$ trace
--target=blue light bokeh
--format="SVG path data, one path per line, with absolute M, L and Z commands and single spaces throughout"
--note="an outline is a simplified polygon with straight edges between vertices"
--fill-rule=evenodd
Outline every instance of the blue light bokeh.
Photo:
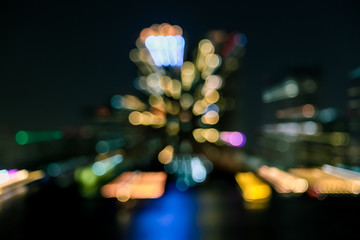
M 198 232 L 196 219 L 197 217 L 197 211 L 196 196 L 194 190 L 190 190 L 185 192 L 181 192 L 177 190 L 174 184 L 170 184 L 167 188 L 164 195 L 160 199 L 149 200 L 145 202 L 143 207 L 137 211 L 133 219 L 130 231 L 130 239 L 155 240 L 169 240 L 198 239 Z

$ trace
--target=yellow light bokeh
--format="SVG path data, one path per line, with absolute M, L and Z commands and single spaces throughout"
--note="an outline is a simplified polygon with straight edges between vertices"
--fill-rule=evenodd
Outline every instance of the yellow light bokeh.
M 167 164 L 171 162 L 173 157 L 174 150 L 173 146 L 169 145 L 167 146 L 166 146 L 163 150 L 159 152 L 158 157 L 159 162 L 161 162 L 163 164 Z
M 171 121 L 167 123 L 166 126 L 166 130 L 169 135 L 177 135 L 180 130 L 180 126 L 178 122 L 172 121 Z
M 201 117 L 201 121 L 205 124 L 213 125 L 217 123 L 218 123 L 219 119 L 219 116 L 217 112 L 215 111 L 209 111 L 209 112 L 205 114 L 205 115 Z
M 213 54 L 215 52 L 215 48 L 214 47 L 210 40 L 206 39 L 204 39 L 199 42 L 199 49 L 202 54 L 206 55 Z
M 263 165 L 257 171 L 259 175 L 271 184 L 272 184 L 275 190 L 279 193 L 304 193 L 308 188 L 308 183 L 305 179 L 301 178 L 298 177 L 290 173 L 286 172 L 274 167 L 269 167 L 265 165 Z
M 215 50 L 215 49 L 211 41 L 207 39 L 204 39 L 200 41 L 198 45 L 198 52 L 196 62 L 196 66 L 201 72 L 205 69 L 206 65 L 206 57 L 211 54 L 214 54 Z
M 132 111 L 134 112 L 131 112 L 128 118 L 129 118 L 129 122 L 133 125 L 138 125 L 142 124 L 142 115 L 141 113 L 137 111 Z
M 204 102 L 200 100 L 199 100 L 195 102 L 193 108 L 193 114 L 197 116 L 203 113 L 206 107 L 205 105 L 204 107 Z
M 175 99 L 179 99 L 181 95 L 181 91 L 182 89 L 180 81 L 176 80 L 172 80 L 172 83 L 170 91 L 171 96 Z
M 354 181 L 340 178 L 334 175 L 328 174 L 317 168 L 308 168 L 310 169 L 302 168 L 295 169 L 291 169 L 290 172 L 294 174 L 307 180 L 310 186 L 310 189 L 317 194 L 360 194 L 360 184 L 358 181 Z
M 271 196 L 271 190 L 270 186 L 266 184 L 257 177 L 251 172 L 240 172 L 235 175 L 235 178 L 242 191 L 242 195 L 245 201 L 249 202 L 260 201 L 265 201 L 265 202 L 269 201 L 269 200 Z
M 196 70 L 194 64 L 191 62 L 184 62 L 181 68 L 181 78 L 182 82 L 183 90 L 187 91 L 190 90 L 193 83 L 195 79 Z
M 207 91 L 204 97 L 204 99 L 207 103 L 211 104 L 215 103 L 219 100 L 220 96 L 217 90 L 212 89 L 208 91 Z
M 214 128 L 208 128 L 210 129 L 205 129 L 202 131 L 202 135 L 207 141 L 212 143 L 216 142 L 219 138 L 219 132 Z
M 194 129 L 192 133 L 195 140 L 200 143 L 205 142 L 206 140 L 202 132 L 206 129 L 197 128 L 199 129 Z
M 125 95 L 122 100 L 122 105 L 124 108 L 134 110 L 141 111 L 145 110 L 146 106 L 143 102 L 136 97 L 131 95 Z
M 180 100 L 180 104 L 183 110 L 186 110 L 190 108 L 194 102 L 193 96 L 192 95 L 188 93 L 185 93 L 181 95 Z

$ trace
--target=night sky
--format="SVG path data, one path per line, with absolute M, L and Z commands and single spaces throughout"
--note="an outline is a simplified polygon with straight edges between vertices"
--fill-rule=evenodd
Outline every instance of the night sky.
M 261 111 L 261 85 L 268 83 L 269 79 L 288 67 L 301 66 L 319 66 L 323 72 L 323 107 L 343 107 L 345 103 L 346 86 L 349 79 L 348 72 L 360 65 L 360 23 L 359 4 L 355 1 L 344 1 L 316 3 L 309 1 L 284 2 L 276 4 L 263 1 L 233 1 L 200 2 L 195 4 L 191 1 L 181 2 L 123 1 L 43 1 L 3 1 L 0 10 L 1 42 L 0 53 L 0 125 L 8 125 L 12 130 L 25 129 L 56 129 L 66 126 L 80 126 L 90 122 L 89 113 L 97 105 L 108 104 L 112 95 L 138 92 L 133 86 L 133 80 L 137 75 L 136 66 L 129 60 L 128 53 L 135 45 L 135 41 L 142 29 L 156 23 L 167 23 L 180 25 L 185 33 L 189 53 L 209 30 L 220 29 L 244 33 L 248 38 L 244 60 L 245 97 L 246 113 L 256 118 L 255 112 Z M 256 124 L 259 120 L 251 123 Z

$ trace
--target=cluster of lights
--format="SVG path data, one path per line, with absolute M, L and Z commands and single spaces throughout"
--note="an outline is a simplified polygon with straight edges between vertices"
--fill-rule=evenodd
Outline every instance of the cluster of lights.
M 199 42 L 198 48 L 198 52 L 196 61 L 196 65 L 197 67 L 201 73 L 201 78 L 205 79 L 209 76 L 220 66 L 221 62 L 221 58 L 219 55 L 215 54 L 215 48 L 213 44 L 210 40 L 206 39 L 204 39 Z
M 286 193 L 293 193 L 297 194 L 306 192 L 308 188 L 308 182 L 304 179 L 296 176 L 290 173 L 286 172 L 274 167 L 269 167 L 264 165 L 259 168 L 257 172 L 259 176 L 263 178 L 272 185 L 277 192 L 282 194 Z
M 240 147 L 244 146 L 246 142 L 246 138 L 244 134 L 240 132 L 232 131 L 225 131 L 219 132 L 217 129 L 213 128 L 198 128 L 193 130 L 193 136 L 196 141 L 200 143 L 207 142 L 205 141 L 212 143 L 218 142 L 222 142 L 234 147 Z
M 205 129 L 201 128 L 198 128 L 193 130 L 193 136 L 196 141 L 201 143 L 207 141 L 213 143 L 217 142 L 219 138 L 220 134 L 218 130 L 214 128 L 209 128 Z
M 83 196 L 88 197 L 94 196 L 100 183 L 105 179 L 106 179 L 111 175 L 113 175 L 114 170 L 116 166 L 120 164 L 123 160 L 122 154 L 118 151 L 112 151 L 108 153 L 98 154 L 95 158 L 95 162 L 88 166 L 82 167 L 77 168 L 75 172 L 75 177 L 76 181 L 80 183 L 81 189 L 80 189 Z
M 271 184 L 278 193 L 285 194 L 301 194 L 307 191 L 309 195 L 317 197 L 322 196 L 343 194 L 352 195 L 356 195 L 360 194 L 360 173 L 353 171 L 328 165 L 323 165 L 322 168 L 297 168 L 291 169 L 287 172 L 274 167 L 270 167 L 264 165 L 257 169 L 257 174 Z
M 163 172 L 125 172 L 115 179 L 101 188 L 101 194 L 106 198 L 117 198 L 121 202 L 125 202 L 131 199 L 150 199 L 157 198 L 161 197 L 164 193 L 167 174 Z
M 182 35 L 182 29 L 178 26 L 173 26 L 169 24 L 166 23 L 159 25 L 154 24 L 149 28 L 145 28 L 140 34 L 139 41 L 144 44 L 148 52 L 149 52 L 154 63 L 157 67 L 166 66 L 175 66 L 180 67 L 183 63 L 185 41 Z
M 36 171 L 28 171 L 23 169 L 23 170 L 12 169 L 10 170 L 9 170 L 4 169 L 0 170 L 0 198 L 3 197 L 7 197 L 9 193 L 11 196 L 11 193 L 15 192 L 15 190 L 24 188 L 26 185 L 37 180 L 41 179 L 45 176 L 44 175 L 43 171 L 40 170 Z
M 319 124 L 313 121 L 307 121 L 302 123 L 294 122 L 279 123 L 273 124 L 264 124 L 263 129 L 264 133 L 279 134 L 291 136 L 306 135 L 317 135 L 319 134 L 321 129 Z
M 143 102 L 133 96 L 124 97 L 117 95 L 112 98 L 111 103 L 114 109 L 125 109 L 132 110 L 128 118 L 129 122 L 135 126 L 142 125 L 157 128 L 164 128 L 169 137 L 169 142 L 165 143 L 163 148 L 158 155 L 159 160 L 169 172 L 178 173 L 186 171 L 183 175 L 179 174 L 179 185 L 190 186 L 205 180 L 208 171 L 203 160 L 190 154 L 178 154 L 178 147 L 183 139 L 177 140 L 179 133 L 183 136 L 192 137 L 198 142 L 223 143 L 236 147 L 244 146 L 246 140 L 244 134 L 237 132 L 219 132 L 216 127 L 220 120 L 221 113 L 228 109 L 226 103 L 219 91 L 224 86 L 224 76 L 237 68 L 234 63 L 245 43 L 245 36 L 233 34 L 224 37 L 222 45 L 226 47 L 222 58 L 215 52 L 222 49 L 215 46 L 216 42 L 206 39 L 201 40 L 198 45 L 195 62 L 183 61 L 185 41 L 182 35 L 182 29 L 178 26 L 165 23 L 158 25 L 154 25 L 142 31 L 136 43 L 137 48 L 132 50 L 129 55 L 131 60 L 139 67 L 140 75 L 135 82 L 135 86 L 148 96 L 148 102 Z M 220 75 L 214 74 L 223 62 L 226 66 Z M 164 68 L 160 66 L 178 66 L 181 68 Z M 197 175 L 205 176 L 197 178 Z
M 149 125 L 156 126 L 160 127 L 165 125 L 166 121 L 165 117 L 163 116 L 158 116 L 148 111 L 141 112 L 137 111 L 132 111 L 129 116 L 129 120 L 132 125 L 143 125 L 147 126 Z
M 319 143 L 329 144 L 336 147 L 341 146 L 345 146 L 349 145 L 350 141 L 350 137 L 348 133 L 344 132 L 332 132 L 328 133 L 323 133 L 317 136 L 304 136 L 304 138 L 305 140 Z
M 320 196 L 338 194 L 358 195 L 360 192 L 360 185 L 358 181 L 349 180 L 341 178 L 331 174 L 329 174 L 317 168 L 305 169 L 299 168 L 297 169 L 290 169 L 290 173 L 307 180 L 309 184 L 309 194 L 316 197 Z
M 166 39 L 171 39 L 170 42 L 177 36 L 181 36 L 182 32 L 180 27 L 167 24 L 161 24 L 152 26 L 143 30 L 140 35 L 137 45 L 138 49 L 131 52 L 130 57 L 140 68 L 144 69 L 144 65 L 148 66 L 141 76 L 137 80 L 137 84 L 139 88 L 149 95 L 149 111 L 144 111 L 144 104 L 135 97 L 128 97 L 129 102 L 125 105 L 124 97 L 117 95 L 112 98 L 112 106 L 116 109 L 126 108 L 134 110 L 129 116 L 129 122 L 133 125 L 150 125 L 154 127 L 165 127 L 168 134 L 173 135 L 177 134 L 181 129 L 180 125 L 185 124 L 189 125 L 191 130 L 191 121 L 194 116 L 199 116 L 201 125 L 204 125 L 212 134 L 205 134 L 205 140 L 212 142 L 217 141 L 216 132 L 211 128 L 220 121 L 220 111 L 224 110 L 226 106 L 218 101 L 222 98 L 218 90 L 223 86 L 223 80 L 221 76 L 213 74 L 221 64 L 221 57 L 215 53 L 215 47 L 213 42 L 208 39 L 204 39 L 199 42 L 197 58 L 194 63 L 186 61 L 181 67 L 180 76 L 181 80 L 176 79 L 169 76 L 165 72 L 158 69 L 151 68 L 151 64 L 146 56 L 139 56 L 145 54 L 141 44 L 145 44 L 145 46 L 152 56 L 154 61 L 157 62 L 156 52 L 162 55 L 166 54 L 170 56 L 173 51 L 167 47 L 169 44 Z M 230 49 L 235 49 L 234 44 L 240 44 L 240 38 L 233 42 Z M 164 49 L 157 51 L 155 45 L 163 47 Z M 175 116 L 176 118 L 169 119 L 169 116 Z M 236 144 L 229 144 L 233 146 L 239 146 Z M 159 41 L 163 41 L 161 45 Z
M 171 25 L 167 23 L 162 23 L 164 24 L 153 24 L 151 27 L 143 29 L 140 33 L 139 39 L 143 44 L 149 36 L 173 36 L 182 35 L 183 31 L 181 27 L 177 25 Z
M 290 169 L 289 172 L 283 171 L 275 167 L 270 167 L 264 165 L 257 169 L 257 174 L 274 188 L 279 194 L 301 194 L 305 192 L 308 192 L 310 196 L 319 197 L 330 195 L 337 195 L 341 194 L 352 195 L 360 195 L 360 173 L 353 171 L 328 165 L 323 165 L 321 169 L 317 168 L 304 168 Z M 271 187 L 265 183 L 252 172 L 240 172 L 235 175 L 235 178 L 242 191 L 242 195 L 246 203 L 247 202 L 268 202 L 271 196 Z
M 165 171 L 170 174 L 177 174 L 177 179 L 176 186 L 180 191 L 184 191 L 188 189 L 188 187 L 194 186 L 199 183 L 205 181 L 207 176 L 212 170 L 212 164 L 209 160 L 202 156 L 193 155 L 187 154 L 180 155 L 178 154 L 173 157 L 170 161 L 165 164 Z M 171 149 L 168 150 L 171 151 Z
M 332 162 L 339 162 L 343 160 L 344 156 L 344 147 L 351 145 L 350 136 L 347 132 L 328 131 L 334 126 L 329 127 L 327 123 L 334 122 L 339 116 L 340 111 L 333 108 L 318 109 L 315 105 L 309 103 L 315 101 L 314 94 L 317 88 L 317 83 L 312 79 L 307 76 L 295 73 L 294 79 L 287 79 L 276 86 L 269 88 L 264 91 L 262 96 L 265 103 L 270 103 L 282 100 L 277 106 L 272 106 L 278 108 L 274 111 L 277 123 L 263 125 L 263 135 L 258 144 L 271 151 L 265 150 L 264 153 L 269 155 L 276 154 L 278 157 L 286 159 L 290 157 L 302 161 L 320 162 L 324 163 L 327 159 Z M 283 106 L 288 105 L 287 109 L 279 106 Z M 272 153 L 271 148 L 277 151 Z M 300 96 L 295 100 L 290 99 Z M 287 154 L 279 154 L 280 151 Z M 337 148 L 330 148 L 332 146 Z

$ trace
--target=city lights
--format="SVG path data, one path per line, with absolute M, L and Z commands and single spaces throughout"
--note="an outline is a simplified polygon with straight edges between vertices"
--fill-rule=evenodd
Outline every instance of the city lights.
M 307 121 L 302 123 L 294 122 L 289 122 L 273 124 L 266 124 L 263 126 L 263 130 L 265 133 L 280 134 L 291 136 L 306 135 L 314 135 L 318 136 L 320 134 L 321 130 L 319 124 L 313 121 Z
M 308 183 L 305 179 L 297 177 L 296 176 L 289 173 L 274 167 L 262 166 L 257 171 L 259 175 L 260 176 L 270 183 L 278 193 L 296 193 L 294 194 L 303 193 L 308 189 Z
M 198 44 L 196 57 L 193 62 L 183 60 L 185 40 L 182 36 L 182 28 L 165 23 L 159 25 L 155 24 L 141 31 L 139 38 L 136 43 L 137 49 L 132 50 L 129 55 L 130 59 L 139 67 L 141 74 L 135 81 L 136 87 L 148 97 L 148 106 L 142 109 L 137 107 L 136 100 L 132 99 L 126 106 L 124 97 L 118 95 L 111 101 L 114 109 L 127 109 L 132 110 L 128 117 L 130 124 L 136 126 L 142 125 L 157 128 L 163 128 L 167 137 L 163 148 L 157 155 L 158 161 L 163 164 L 167 173 L 176 175 L 176 185 L 178 189 L 183 191 L 205 180 L 207 174 L 211 171 L 212 165 L 209 160 L 190 153 L 194 146 L 187 147 L 185 153 L 181 149 L 185 142 L 189 142 L 187 138 L 190 133 L 196 142 L 224 145 L 224 143 L 232 147 L 241 147 L 245 145 L 246 139 L 244 134 L 239 132 L 220 132 L 217 128 L 220 118 L 224 111 L 230 109 L 227 105 L 227 99 L 222 96 L 221 91 L 224 87 L 228 75 L 237 68 L 239 64 L 237 58 L 241 57 L 240 51 L 246 43 L 246 37 L 241 34 L 229 34 L 222 53 L 217 41 L 213 41 L 209 39 L 202 39 Z M 180 66 L 180 68 L 161 68 L 161 66 Z M 287 93 L 293 90 L 288 86 Z M 226 65 L 222 69 L 222 62 Z
M 14 196 L 13 195 L 12 193 L 16 192 L 17 189 L 22 189 L 28 184 L 41 179 L 44 177 L 44 173 L 40 170 L 34 171 L 12 169 L 10 170 L 3 169 L 1 170 L 0 171 L 0 202 L 2 197 L 3 198 Z
M 235 178 L 242 191 L 242 195 L 245 201 L 250 202 L 268 202 L 271 196 L 271 188 L 257 177 L 251 172 L 240 172 L 236 174 Z
M 117 198 L 121 202 L 125 202 L 131 199 L 149 199 L 158 198 L 162 196 L 165 190 L 165 185 L 167 177 L 167 174 L 163 172 L 125 172 L 115 179 L 101 188 L 102 195 L 106 198 Z
M 360 213 L 360 74 L 359 49 L 360 1 L 302 2 L 289 1 L 285 4 L 268 1 L 258 4 L 243 1 L 159 2 L 144 1 L 124 2 L 118 1 L 54 2 L 21 4 L 9 1 L 3 10 L 1 63 L 0 174 L 0 239 L 131 239 L 149 240 L 290 239 L 357 239 L 357 217 Z M 247 36 L 240 33 L 241 29 L 248 31 Z
M 194 129 L 192 134 L 193 134 L 194 139 L 198 142 L 203 142 L 207 141 L 213 143 L 218 141 L 219 137 L 219 131 L 214 128 L 206 128 L 208 129 L 196 128 L 198 129 Z
M 90 165 L 77 167 L 74 173 L 75 180 L 80 184 L 80 193 L 85 197 L 94 197 L 98 193 L 98 189 L 103 182 L 110 177 L 114 175 L 116 165 L 117 166 L 123 162 L 123 156 L 119 150 L 115 150 L 107 153 L 98 154 L 95 158 L 95 162 Z
M 170 174 L 176 174 L 177 178 L 176 187 L 181 191 L 186 191 L 189 187 L 194 186 L 206 180 L 206 176 L 211 172 L 213 167 L 211 162 L 203 156 L 185 154 L 183 155 L 178 154 L 174 156 L 171 162 L 165 165 L 165 171 Z
M 309 184 L 310 195 L 315 196 L 341 194 L 356 195 L 360 193 L 360 183 L 340 178 L 334 175 L 328 174 L 320 169 L 315 168 L 307 169 L 298 168 L 296 169 L 290 169 L 290 173 L 307 180 Z
M 328 174 L 333 175 L 342 179 L 347 180 L 360 184 L 360 172 L 353 171 L 338 167 L 331 166 L 331 165 L 326 164 L 321 167 L 322 171 Z

